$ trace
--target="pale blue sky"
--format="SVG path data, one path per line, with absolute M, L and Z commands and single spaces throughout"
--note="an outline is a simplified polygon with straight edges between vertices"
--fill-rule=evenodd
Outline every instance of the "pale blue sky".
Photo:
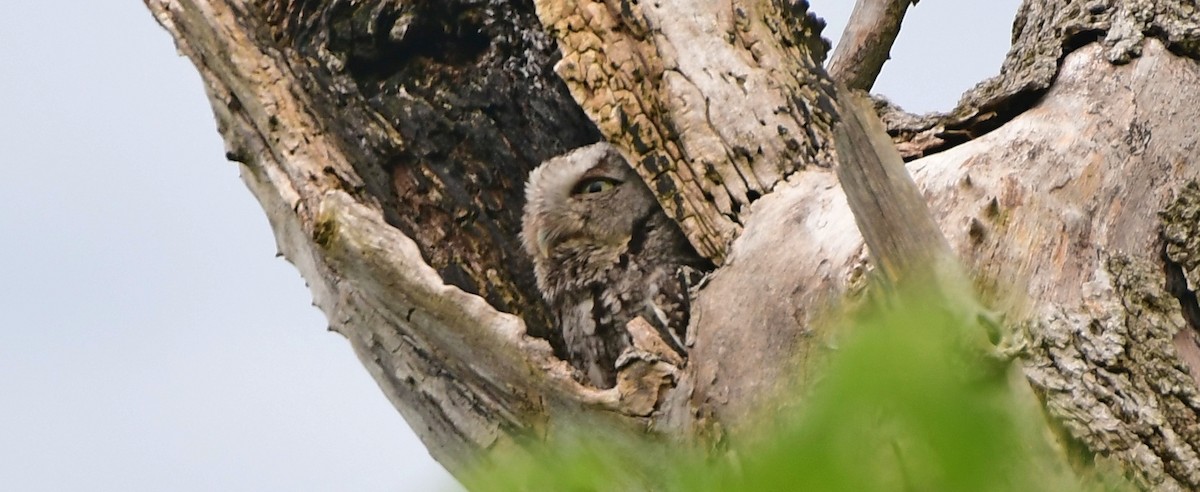
M 237 166 L 227 161 L 197 74 L 139 2 L 83 0 L 51 2 L 9 2 L 0 27 L 0 213 L 0 489 L 20 491 L 423 491 L 455 488 L 451 479 L 428 455 L 355 358 L 344 338 L 326 331 L 326 323 L 292 265 L 275 256 L 274 241 L 262 211 L 239 180 Z M 950 108 L 962 91 L 997 71 L 1006 49 L 1016 0 L 925 0 L 913 9 L 877 89 L 913 112 Z M 814 8 L 831 22 L 826 36 L 838 35 L 853 0 L 813 0 Z

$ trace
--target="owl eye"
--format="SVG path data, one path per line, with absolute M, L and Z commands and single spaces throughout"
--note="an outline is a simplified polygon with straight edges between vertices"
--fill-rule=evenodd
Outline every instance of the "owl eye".
M 573 195 L 600 193 L 608 190 L 614 187 L 619 182 L 609 178 L 591 178 L 579 182 L 572 191 Z

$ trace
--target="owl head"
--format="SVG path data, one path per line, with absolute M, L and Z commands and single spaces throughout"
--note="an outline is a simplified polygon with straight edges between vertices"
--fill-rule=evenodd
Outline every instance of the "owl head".
M 617 150 L 608 143 L 599 142 L 548 160 L 532 172 L 526 186 L 526 202 L 521 233 L 523 245 L 538 270 L 539 284 L 543 283 L 543 271 L 547 262 L 564 261 L 564 256 L 587 256 L 589 261 L 600 261 L 604 255 L 616 255 L 625 248 L 634 233 L 654 212 L 662 213 L 652 193 Z

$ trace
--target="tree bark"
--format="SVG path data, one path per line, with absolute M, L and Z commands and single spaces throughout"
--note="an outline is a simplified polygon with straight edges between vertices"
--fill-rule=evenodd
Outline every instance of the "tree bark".
M 851 161 L 841 135 L 852 112 L 820 65 L 826 48 L 804 4 L 781 0 L 668 1 L 578 0 L 315 1 L 147 0 L 147 5 L 201 72 L 231 158 L 268 214 L 282 253 L 302 271 L 320 307 L 438 460 L 457 476 L 491 453 L 516 451 L 583 417 L 686 440 L 743 440 L 754 417 L 782 404 L 775 393 L 810 374 L 840 300 L 875 268 L 861 235 L 883 219 L 849 204 L 835 168 Z M 1194 6 L 1184 0 L 1119 0 L 1085 5 L 1067 0 L 1035 0 L 1023 5 L 1014 29 L 1014 45 L 1001 74 L 970 91 L 950 114 L 915 117 L 878 105 L 891 134 L 942 235 L 1007 324 L 1002 351 L 1017 357 L 1062 443 L 1083 462 L 1112 462 L 1146 486 L 1167 490 L 1200 488 L 1200 347 L 1196 341 L 1198 266 L 1195 120 L 1200 122 L 1200 31 Z M 700 252 L 720 265 L 696 297 L 690 330 L 696 336 L 686 364 L 631 366 L 608 391 L 587 387 L 573 380 L 517 242 L 524 178 L 540 160 L 602 138 L 621 148 Z

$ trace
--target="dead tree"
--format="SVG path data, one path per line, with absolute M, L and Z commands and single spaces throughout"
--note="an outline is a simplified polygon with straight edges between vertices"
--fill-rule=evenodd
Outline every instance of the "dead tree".
M 1143 485 L 1167 490 L 1200 488 L 1200 351 L 1197 340 L 1200 251 L 1197 123 L 1200 119 L 1200 12 L 1189 0 L 1025 1 L 1014 24 L 1013 45 L 1000 74 L 969 91 L 951 113 L 916 117 L 879 102 L 877 110 L 912 176 L 910 181 L 867 110 L 820 67 L 828 49 L 802 0 L 640 1 L 632 0 L 145 0 L 148 6 L 201 73 L 231 160 L 240 162 L 244 179 L 270 218 L 281 253 L 302 271 L 319 306 L 438 460 L 456 475 L 489 453 L 519 450 L 528 440 L 551 436 L 566 422 L 590 416 L 683 440 L 738 439 L 754 414 L 820 350 L 819 319 L 869 270 L 903 274 L 911 254 L 957 258 L 996 311 L 1005 313 L 1006 342 L 1064 445 L 1091 460 L 1115 463 Z M 663 362 L 630 366 L 612 390 L 578 384 L 555 353 L 553 332 L 517 241 L 524 177 L 541 160 L 602 138 L 620 147 L 700 252 L 719 266 L 693 307 L 694 346 L 683 368 Z M 830 65 L 836 79 L 858 89 L 869 87 L 900 20 L 884 18 L 878 27 L 857 27 L 856 41 Z M 907 3 L 860 1 L 861 23 L 872 11 L 899 17 Z

